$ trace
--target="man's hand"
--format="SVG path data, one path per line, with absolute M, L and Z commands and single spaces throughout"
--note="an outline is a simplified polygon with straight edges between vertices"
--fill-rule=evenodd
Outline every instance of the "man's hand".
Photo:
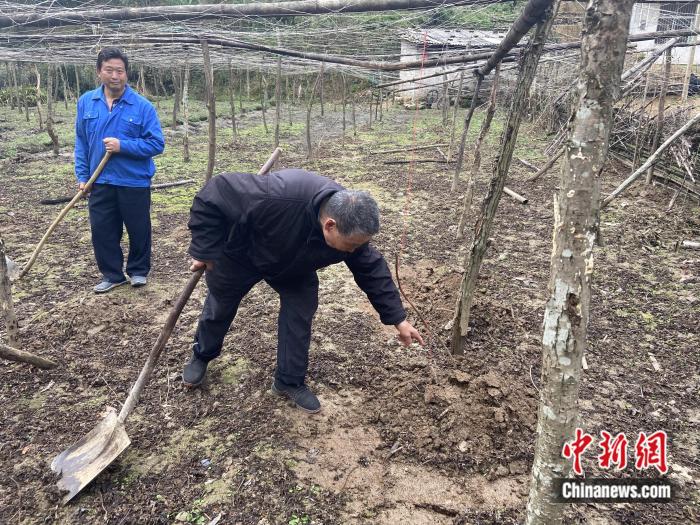
M 119 139 L 112 137 L 108 137 L 102 140 L 105 146 L 106 151 L 113 153 L 120 153 L 120 143 Z
M 418 342 L 422 347 L 425 344 L 420 334 L 408 321 L 404 320 L 404 321 L 400 323 L 395 325 L 395 327 L 398 331 L 398 338 L 403 345 L 406 346 L 410 345 L 414 340 Z
M 82 191 L 86 189 L 87 183 L 83 182 L 79 182 L 78 187 L 79 190 Z M 89 192 L 85 192 L 81 198 L 86 198 L 89 194 Z
M 193 258 L 191 264 L 190 271 L 195 272 L 203 268 L 206 268 L 206 270 L 212 270 L 214 266 L 213 261 L 200 261 Z

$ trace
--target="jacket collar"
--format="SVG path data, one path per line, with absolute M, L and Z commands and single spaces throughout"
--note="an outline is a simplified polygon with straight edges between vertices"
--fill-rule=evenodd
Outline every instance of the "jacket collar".
M 136 95 L 132 88 L 127 84 L 120 100 L 122 100 L 128 104 L 133 105 L 135 101 Z M 106 104 L 106 98 L 104 94 L 104 85 L 100 85 L 99 87 L 95 89 L 92 93 L 92 100 L 103 100 Z

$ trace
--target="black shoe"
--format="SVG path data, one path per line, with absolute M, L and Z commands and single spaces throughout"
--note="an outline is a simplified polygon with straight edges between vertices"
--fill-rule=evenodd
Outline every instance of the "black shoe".
M 200 359 L 193 355 L 189 363 L 184 368 L 182 375 L 182 379 L 185 386 L 192 387 L 197 387 L 202 383 L 205 377 L 208 364 L 208 362 Z
M 304 411 L 312 414 L 320 412 L 321 408 L 321 405 L 318 399 L 308 388 L 305 384 L 297 387 L 285 385 L 276 378 L 273 382 L 271 389 L 274 394 L 288 398 L 299 408 Z

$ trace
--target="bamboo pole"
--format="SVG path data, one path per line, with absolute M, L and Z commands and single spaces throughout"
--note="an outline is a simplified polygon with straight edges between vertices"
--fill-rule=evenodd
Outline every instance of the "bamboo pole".
M 205 182 L 210 180 L 213 175 L 216 157 L 216 99 L 213 74 L 208 44 L 206 40 L 201 41 L 204 65 L 205 81 L 206 103 L 208 111 L 208 158 L 207 169 L 205 177 Z

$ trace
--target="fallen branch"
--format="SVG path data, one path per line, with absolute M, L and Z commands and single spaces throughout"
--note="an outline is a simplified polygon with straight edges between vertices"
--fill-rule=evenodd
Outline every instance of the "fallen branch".
M 438 143 L 440 144 L 435 144 L 419 146 L 412 147 L 387 150 L 370 151 L 370 155 L 381 154 L 399 153 L 429 149 L 442 147 L 449 146 L 449 144 Z
M 531 163 L 519 157 L 516 157 L 516 160 L 531 170 L 535 172 L 539 172 L 541 170 Z
M 0 358 L 12 361 L 27 363 L 42 369 L 51 369 L 59 365 L 53 361 L 25 351 L 13 348 L 3 343 L 0 343 Z
M 520 195 L 507 187 L 504 186 L 503 191 L 508 195 L 514 199 L 521 204 L 526 204 L 528 203 L 528 199 Z
M 180 186 L 194 183 L 196 181 L 192 179 L 183 180 L 165 183 L 157 184 L 151 186 L 151 191 L 156 190 Z M 40 201 L 40 204 L 45 205 L 50 205 L 59 204 L 69 202 L 74 196 L 67 196 L 54 199 L 44 199 Z
M 700 250 L 700 242 L 699 242 L 684 240 L 682 242 L 680 247 L 684 249 L 687 249 Z
M 601 202 L 601 209 L 605 207 L 617 196 L 625 190 L 643 173 L 651 166 L 655 163 L 660 156 L 670 145 L 687 131 L 691 127 L 700 121 L 700 112 L 687 122 L 672 135 L 649 157 L 645 163 L 641 166 L 621 184 L 607 197 Z
M 536 180 L 550 169 L 564 153 L 565 149 L 564 147 L 559 149 L 556 155 L 550 158 L 546 165 L 537 171 L 528 181 L 534 181 Z
M 448 164 L 447 160 L 425 159 L 417 159 L 415 160 L 396 160 L 384 161 L 383 164 L 388 165 L 404 164 L 417 163 L 433 163 Z

